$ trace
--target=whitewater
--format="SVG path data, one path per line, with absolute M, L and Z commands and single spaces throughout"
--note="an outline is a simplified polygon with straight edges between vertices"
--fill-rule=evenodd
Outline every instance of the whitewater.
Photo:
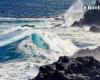
M 64 14 L 57 16 L 59 17 L 45 18 L 4 18 L 0 18 L 0 21 L 4 21 L 3 22 L 0 26 L 0 48 L 4 47 L 11 44 L 16 44 L 16 41 L 23 39 L 16 47 L 16 51 L 19 52 L 24 55 L 24 58 L 20 59 L 9 60 L 4 62 L 5 63 L 1 62 L 0 65 L 0 80 L 24 80 L 33 79 L 38 73 L 39 67 L 42 65 L 44 65 L 52 63 L 57 60 L 58 60 L 59 56 L 73 56 L 75 52 L 79 51 L 79 50 L 88 48 L 92 50 L 93 49 L 98 48 L 96 47 L 100 46 L 100 33 L 94 33 L 89 31 L 89 26 L 85 26 L 84 28 L 74 27 L 70 27 L 73 23 L 75 21 L 79 21 L 81 17 L 82 18 L 85 11 L 80 7 L 77 6 L 82 6 L 84 5 L 82 1 L 80 0 L 79 0 L 71 6 Z M 29 27 L 25 24 L 27 23 L 29 25 L 36 26 L 34 27 Z M 55 19 L 58 18 L 58 20 Z M 7 56 L 8 58 L 10 57 L 8 56 Z

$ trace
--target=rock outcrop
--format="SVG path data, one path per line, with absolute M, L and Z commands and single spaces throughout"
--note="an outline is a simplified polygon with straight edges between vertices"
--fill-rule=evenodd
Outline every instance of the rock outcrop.
M 97 33 L 100 32 L 100 27 L 95 26 L 91 26 L 93 27 L 90 27 L 90 31 L 93 32 Z
M 62 57 L 60 57 L 58 61 L 53 63 L 54 64 L 51 64 L 43 66 L 40 67 L 38 75 L 32 80 L 100 80 L 100 62 L 95 59 L 92 57 L 83 57 L 71 58 L 64 56 Z
M 80 19 L 80 21 L 76 23 L 75 21 L 72 25 L 72 26 L 76 26 L 76 25 L 80 27 L 80 25 L 99 25 L 100 27 L 100 9 L 90 9 L 86 11 L 82 19 Z M 100 1 L 96 0 L 96 2 L 94 6 L 90 6 L 93 7 L 98 7 L 99 6 L 100 8 Z

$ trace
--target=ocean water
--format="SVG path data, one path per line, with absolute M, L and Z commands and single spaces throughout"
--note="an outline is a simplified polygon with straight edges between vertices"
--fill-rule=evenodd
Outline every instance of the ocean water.
M 58 15 L 62 13 L 71 6 L 73 2 L 77 2 L 74 0 L 9 0 L 11 1 L 5 0 L 0 0 L 1 4 L 0 2 L 0 17 L 15 17 L 19 18 L 18 17 L 22 18 L 25 17 L 23 18 L 38 17 L 47 17 L 54 16 Z M 81 0 L 86 4 L 93 4 L 95 1 L 96 0 Z
M 0 62 L 3 62 L 11 60 L 13 61 L 14 60 L 19 60 L 19 59 L 21 60 L 27 57 L 23 56 L 25 55 L 24 53 L 17 50 L 19 44 L 27 38 L 24 38 L 28 36 L 27 35 L 29 33 L 25 32 L 27 33 L 22 33 L 26 30 L 21 30 L 21 26 L 26 25 L 32 25 L 36 27 L 40 26 L 43 27 L 42 25 L 44 25 L 45 21 L 46 20 L 40 20 L 30 19 L 26 18 L 28 19 L 19 18 L 21 19 L 17 18 L 1 18 L 0 21 L 1 25 L 0 23 L 0 45 L 2 45 L 3 42 L 4 44 L 3 46 L 0 46 Z M 38 36 L 40 35 L 36 36 L 34 33 L 32 36 L 31 34 L 31 40 L 33 40 L 33 43 L 37 45 L 39 46 L 37 47 L 49 49 L 48 45 L 46 45 L 45 41 L 43 44 L 43 41 L 41 37 Z M 22 38 L 18 39 L 16 38 L 19 38 L 20 35 L 22 35 Z M 26 36 L 23 37 L 23 35 L 26 35 Z M 41 44 L 38 43 L 40 42 Z M 10 44 L 9 42 L 10 40 Z
M 0 30 L 1 32 L 5 30 L 5 31 L 10 28 L 14 28 L 14 27 L 16 28 L 23 25 L 34 25 L 41 26 L 41 20 L 39 21 L 38 19 L 37 21 L 32 19 L 22 19 L 25 18 L 42 17 L 47 17 L 54 16 L 58 15 L 62 13 L 66 10 L 72 5 L 73 1 L 74 0 L 41 0 L 43 1 L 39 0 L 9 0 L 11 1 L 5 0 L 0 0 L 3 3 L 0 3 Z M 2 47 L 0 47 L 0 62 L 2 62 L 10 60 L 14 60 L 20 58 L 20 59 L 24 57 L 23 56 L 20 52 L 17 52 L 17 47 L 19 43 L 20 42 L 15 42 L 10 44 L 9 44 Z M 40 47 L 48 48 L 48 45 L 44 46 L 43 46 L 39 44 Z M 9 36 L 5 36 L 7 37 L 4 39 L 9 38 L 11 37 Z M 1 42 L 2 40 L 2 38 L 0 38 Z M 13 34 L 11 36 L 13 36 L 14 32 Z
M 9 0 L 11 1 L 5 0 L 0 0 L 1 4 L 0 2 L 0 17 L 19 17 L 23 18 L 23 17 L 27 18 L 34 17 L 43 17 L 48 16 L 46 17 L 50 16 L 54 16 L 57 15 L 61 13 L 67 9 L 68 9 L 71 4 L 72 4 L 73 0 Z
M 20 59 L 21 59 L 25 56 L 20 52 L 19 52 L 16 50 L 17 46 L 22 40 L 20 40 L 14 43 L 9 44 L 5 46 L 0 47 L 0 61 L 1 63 L 9 60 Z
M 70 24 L 71 24 L 70 20 L 73 21 L 79 19 L 77 18 L 81 18 L 85 11 L 81 11 L 81 14 L 73 13 L 80 9 L 80 7 L 77 8 L 77 10 L 75 9 L 76 5 L 80 6 L 84 4 L 84 1 L 78 0 L 77 1 L 71 0 L 0 0 L 3 3 L 0 3 L 0 80 L 26 80 L 34 78 L 37 74 L 40 66 L 45 64 L 49 64 L 55 61 L 60 57 L 58 56 L 71 56 L 77 51 L 84 48 L 88 48 L 93 47 L 91 48 L 97 47 L 100 43 L 100 38 L 99 33 L 94 34 L 96 33 L 89 32 L 87 25 L 85 29 L 83 27 L 82 29 L 78 28 L 73 28 L 65 25 Z M 62 18 L 58 20 L 56 20 L 54 16 L 55 16 L 57 15 Z M 90 2 L 90 0 L 86 0 L 85 4 Z M 24 26 L 28 25 L 32 27 Z M 60 15 L 63 14 L 63 16 Z M 68 14 L 71 13 L 73 14 Z
M 49 49 L 49 45 L 44 41 L 40 35 L 36 34 L 32 34 L 32 40 L 34 44 L 41 48 L 48 49 Z

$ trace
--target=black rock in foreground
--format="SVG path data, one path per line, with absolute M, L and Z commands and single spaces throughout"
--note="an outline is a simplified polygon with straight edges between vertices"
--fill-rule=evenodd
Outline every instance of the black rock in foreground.
M 73 58 L 69 58 L 65 56 L 62 57 L 60 57 L 58 61 L 53 63 L 53 64 L 42 66 L 41 66 L 38 74 L 36 78 L 35 76 L 35 79 L 32 80 L 100 80 L 100 62 L 95 59 L 92 57 L 81 57 Z

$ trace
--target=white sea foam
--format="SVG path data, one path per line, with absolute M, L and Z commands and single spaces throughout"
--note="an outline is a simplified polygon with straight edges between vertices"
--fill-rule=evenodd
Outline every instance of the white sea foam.
M 0 36 L 0 46 L 5 46 L 5 45 L 13 43 L 27 36 L 28 36 L 27 31 L 27 29 L 22 29 L 24 30 L 19 29 L 17 30 L 16 30 L 12 32 L 12 29 L 10 33 L 10 30 L 9 33 L 1 35 Z
M 35 62 L 31 62 L 31 60 L 28 61 L 14 62 L 9 63 L 5 64 L 0 64 L 0 68 L 1 66 L 0 71 L 0 80 L 26 80 L 31 79 L 36 76 L 37 72 L 38 74 L 38 69 L 36 64 L 35 66 Z
M 31 38 L 31 34 L 34 34 L 35 33 L 39 35 L 43 38 L 44 41 L 45 41 L 49 46 L 50 47 L 50 50 L 55 51 L 60 53 L 68 53 L 69 54 L 69 56 L 73 55 L 74 52 L 77 50 L 78 50 L 78 47 L 75 46 L 70 40 L 63 40 L 56 33 L 53 32 L 53 33 L 49 31 L 48 30 L 50 30 L 50 29 L 47 29 L 47 31 L 44 30 L 42 29 L 42 30 L 33 29 L 33 30 L 31 28 L 29 28 L 30 39 Z M 30 43 L 33 44 L 33 43 Z M 32 42 L 32 41 L 31 42 Z M 26 42 L 27 43 L 27 42 Z M 68 45 L 69 45 L 69 46 Z
M 82 0 L 79 0 L 75 1 L 75 2 L 64 15 L 65 22 L 65 26 L 68 27 L 70 27 L 75 21 L 79 21 L 82 17 L 83 19 L 83 16 L 85 12 L 84 8 L 83 10 L 84 2 L 83 4 Z

